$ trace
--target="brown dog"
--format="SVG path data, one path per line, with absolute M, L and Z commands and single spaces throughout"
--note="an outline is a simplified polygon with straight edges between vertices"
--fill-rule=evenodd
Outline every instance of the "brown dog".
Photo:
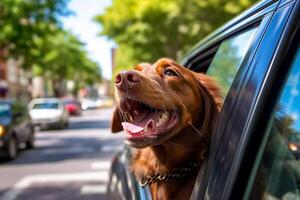
M 137 178 L 142 185 L 149 184 L 153 199 L 175 199 L 182 200 L 189 199 L 201 164 L 207 154 L 210 136 L 213 130 L 221 105 L 222 100 L 218 88 L 212 80 L 206 75 L 193 72 L 169 59 L 164 58 L 159 60 L 154 65 L 146 64 L 140 64 L 135 67 L 135 70 L 123 71 L 116 76 L 115 81 L 116 90 L 117 108 L 114 114 L 112 124 L 112 132 L 116 132 L 124 130 L 126 134 L 126 144 L 137 149 L 133 157 L 132 164 L 132 168 Z

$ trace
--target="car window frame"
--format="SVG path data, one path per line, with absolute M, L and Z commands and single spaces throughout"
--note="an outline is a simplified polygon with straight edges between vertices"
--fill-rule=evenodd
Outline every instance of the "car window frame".
M 220 112 L 222 119 L 216 124 L 218 128 L 221 120 L 223 123 L 230 120 L 231 116 L 225 113 L 229 113 L 228 111 L 232 110 L 236 104 L 236 100 L 238 97 L 238 93 L 235 91 L 239 91 L 247 73 L 250 65 L 258 47 L 260 43 L 261 38 L 265 31 L 271 18 L 271 11 L 263 14 L 266 14 L 262 16 L 258 15 L 253 17 L 253 21 L 243 22 L 247 24 L 240 29 L 238 28 L 234 30 L 228 35 L 220 40 L 218 45 L 222 44 L 222 42 L 235 36 L 243 33 L 254 28 L 257 28 L 256 32 L 248 49 L 242 61 L 240 68 L 238 69 L 233 81 L 227 94 L 224 98 L 224 102 L 222 108 Z M 218 137 L 213 137 L 211 142 L 215 148 L 210 148 L 209 159 L 206 164 L 205 172 L 201 172 L 202 176 L 198 177 L 192 195 L 191 199 L 201 199 L 205 198 L 206 188 L 209 182 L 209 178 L 211 173 L 210 167 L 214 165 L 212 162 L 215 158 L 218 151 L 219 151 L 219 147 L 222 142 L 223 135 L 218 135 Z M 216 135 L 216 132 L 212 133 Z M 192 65 L 190 68 L 193 69 Z M 237 24 L 238 27 L 240 24 Z
M 272 14 L 278 5 L 278 2 L 274 2 L 272 3 L 263 1 L 259 3 L 262 8 L 255 13 L 249 14 L 251 13 L 251 9 L 244 14 L 237 18 L 238 19 L 243 20 L 238 23 L 237 20 L 234 20 L 228 24 L 216 31 L 213 35 L 208 37 L 208 39 L 204 39 L 204 42 L 200 42 L 200 47 L 196 48 L 190 52 L 191 56 L 188 56 L 181 61 L 181 64 L 194 71 L 197 65 L 198 61 L 198 57 L 200 57 L 212 48 L 216 48 L 215 51 L 216 53 L 219 46 L 223 41 L 242 33 L 255 27 L 258 29 L 248 50 L 241 64 L 244 67 L 240 67 L 228 92 L 228 93 L 224 99 L 224 103 L 221 112 L 222 114 L 224 107 L 228 110 L 232 110 L 232 108 L 235 104 L 237 97 L 237 93 L 241 88 L 241 82 L 243 81 L 251 63 L 253 57 L 256 52 L 261 39 L 266 29 L 271 18 Z M 205 69 L 195 70 L 198 72 L 206 73 L 208 68 L 203 68 Z M 216 141 L 212 142 L 215 144 L 219 144 L 221 140 L 220 136 Z M 229 120 L 228 115 L 227 118 L 222 120 L 224 121 Z M 216 152 L 212 153 L 215 154 Z
M 278 8 L 279 2 L 273 2 L 273 5 L 267 4 L 261 6 L 266 6 L 265 10 L 263 9 L 259 11 L 247 20 L 241 22 L 236 24 L 231 28 L 235 31 L 231 31 L 231 35 L 227 33 L 220 34 L 219 38 L 213 37 L 212 41 L 207 41 L 208 44 L 204 44 L 197 52 L 201 55 L 201 51 L 206 51 L 210 47 L 219 42 L 233 35 L 238 33 L 248 27 L 256 23 L 261 19 L 261 24 L 259 25 L 260 33 L 256 36 L 255 36 L 258 40 L 252 44 L 250 48 L 253 48 L 248 50 L 248 57 L 244 59 L 242 64 L 244 69 L 240 69 L 234 81 L 230 90 L 240 91 L 243 87 L 244 80 L 250 78 L 246 76 L 250 74 L 254 70 L 250 68 L 256 68 L 252 65 L 252 67 L 249 67 L 252 63 L 252 59 L 265 33 L 266 29 L 269 25 L 274 14 L 276 9 Z M 208 177 L 203 179 L 206 181 L 201 181 L 202 177 L 196 181 L 196 186 L 191 199 L 200 199 L 204 198 L 205 194 L 208 196 L 206 192 L 206 187 L 209 181 Z M 194 55 L 187 58 L 182 61 L 182 64 L 186 65 L 189 68 L 193 69 L 193 63 L 191 57 L 196 57 L 194 53 Z M 230 106 L 226 105 L 226 107 L 232 108 L 236 103 L 235 98 L 236 100 L 238 96 L 233 95 L 230 101 L 232 105 Z M 201 188 L 205 188 L 205 190 L 197 189 L 197 185 L 201 185 Z M 215 154 L 219 151 L 218 150 L 210 153 Z M 203 174 L 210 174 L 209 169 L 208 172 Z M 227 96 L 224 103 L 226 103 Z M 225 108 L 223 106 L 222 110 Z M 229 120 L 230 118 L 226 119 Z
M 256 159 L 255 159 L 253 168 L 249 177 L 250 177 L 246 188 L 244 198 L 242 199 L 248 199 L 252 191 L 255 180 L 261 163 L 264 158 L 264 152 L 266 148 L 266 146 L 270 138 L 271 134 L 273 134 L 272 129 L 276 116 L 278 106 L 282 97 L 282 95 L 287 86 L 288 80 L 291 74 L 292 70 L 295 66 L 293 62 L 297 56 L 299 60 L 300 52 L 300 45 L 298 45 L 298 46 L 297 50 L 291 48 L 290 53 L 291 51 L 290 56 L 288 56 L 285 60 L 285 62 L 290 63 L 290 66 L 282 72 L 280 76 L 276 78 L 279 79 L 280 83 L 282 83 L 280 87 L 276 88 L 276 90 L 280 92 L 276 95 L 275 105 L 272 110 L 270 117 L 266 122 L 267 126 L 265 133 L 263 135 L 262 141 L 257 154 Z M 295 41 L 294 39 L 295 44 L 296 44 L 300 44 L 300 29 L 297 34 Z M 299 168 L 300 170 L 300 166 L 299 164 Z
M 274 109 L 280 98 L 291 70 L 293 62 L 299 48 L 300 40 L 300 24 L 298 23 L 298 27 L 296 27 L 294 31 L 291 27 L 295 27 L 296 23 L 300 21 L 300 1 L 296 2 L 294 7 L 289 21 L 287 25 L 288 27 L 283 36 L 283 40 L 288 40 L 287 45 L 279 48 L 279 53 L 283 51 L 289 52 L 289 54 L 285 54 L 283 58 L 281 63 L 285 63 L 286 64 L 279 69 L 276 75 L 271 82 L 278 83 L 273 85 L 270 89 L 274 94 L 273 103 L 269 107 L 270 112 L 268 120 L 266 120 L 266 127 L 260 143 L 258 149 L 252 169 L 251 170 L 243 199 L 247 199 L 249 196 L 251 191 L 248 187 L 252 188 L 259 165 L 263 156 L 263 154 L 268 137 L 267 137 L 270 131 L 271 125 L 270 121 L 274 118 Z M 270 102 L 266 102 L 266 104 L 270 104 Z M 256 159 L 258 157 L 260 157 L 260 160 Z M 283 67 L 287 65 L 289 67 Z M 257 126 L 260 126 L 259 122 Z M 285 6 L 285 4 L 282 5 Z
M 251 144 L 251 140 L 250 136 L 254 135 L 254 131 L 256 127 L 263 128 L 260 130 L 266 129 L 265 124 L 259 125 L 259 113 L 261 114 L 262 103 L 265 103 L 265 95 L 261 96 L 261 92 L 266 90 L 267 86 L 271 83 L 265 82 L 270 78 L 270 74 L 277 72 L 280 66 L 277 64 L 282 62 L 275 63 L 273 58 L 278 59 L 283 59 L 275 56 L 281 51 L 287 50 L 288 46 L 282 47 L 284 45 L 291 45 L 286 42 L 282 42 L 283 39 L 290 39 L 293 35 L 290 33 L 286 33 L 285 27 L 293 7 L 294 1 L 291 1 L 283 7 L 281 7 L 273 11 L 270 17 L 270 24 L 268 27 L 266 37 L 262 37 L 258 51 L 258 56 L 254 56 L 254 60 L 250 61 L 250 65 L 241 81 L 240 90 L 236 90 L 237 95 L 235 101 L 233 109 L 237 111 L 229 119 L 233 121 L 240 113 L 238 112 L 242 111 L 241 104 L 245 98 L 247 90 L 253 81 L 257 83 L 255 90 L 250 96 L 248 101 L 249 111 L 245 114 L 244 124 L 240 125 L 233 125 L 229 126 L 227 125 L 229 121 L 223 121 L 218 124 L 218 128 L 223 127 L 219 124 L 226 124 L 222 133 L 228 136 L 227 140 L 220 143 L 219 149 L 216 155 L 208 164 L 208 173 L 209 178 L 206 178 L 204 182 L 199 180 L 201 187 L 206 187 L 196 194 L 195 194 L 193 199 L 203 199 L 205 196 L 213 199 L 240 199 L 249 176 L 249 172 L 246 166 L 253 163 L 245 161 L 243 158 L 245 150 L 249 149 L 249 144 Z M 235 142 L 232 131 L 236 127 L 240 128 L 241 132 L 239 132 L 240 138 Z M 230 147 L 231 138 L 233 141 L 233 145 L 237 145 L 235 151 L 228 153 L 225 147 Z M 270 53 L 269 51 L 262 60 L 261 52 L 266 52 L 266 44 L 270 45 Z M 220 172 L 225 165 L 228 165 L 229 172 Z M 255 76 L 259 72 L 263 72 L 263 74 L 258 80 Z M 228 160 L 225 154 L 232 156 L 233 160 Z M 260 69 L 255 65 L 264 66 L 264 69 Z M 267 111 L 272 104 L 265 107 Z M 279 9 L 286 11 L 281 14 Z M 283 45 L 277 46 L 280 41 Z M 241 176 L 241 170 L 245 174 Z M 239 176 L 239 182 L 235 181 Z M 273 30 L 271 29 L 277 25 L 277 27 Z M 276 69 L 274 72 L 269 69 Z M 252 147 L 257 150 L 257 146 Z M 264 115 L 269 114 L 266 111 Z M 268 38 L 271 34 L 272 38 Z M 261 64 L 265 62 L 265 66 Z M 270 91 L 266 93 L 270 95 Z
M 222 34 L 220 34 L 219 38 L 214 37 L 214 43 L 210 41 L 208 47 L 214 47 L 215 44 L 220 45 L 224 41 L 236 35 L 238 35 L 255 27 L 257 27 L 256 32 L 244 58 L 241 65 L 244 66 L 239 68 L 230 88 L 229 92 L 226 96 L 224 100 L 224 105 L 221 111 L 227 107 L 227 110 L 229 110 L 233 107 L 235 103 L 234 99 L 237 97 L 235 92 L 231 92 L 238 89 L 246 73 L 254 55 L 260 42 L 260 39 L 264 33 L 267 26 L 270 20 L 270 16 L 265 17 L 275 10 L 276 4 L 273 4 L 272 6 L 258 12 L 251 17 L 246 20 L 236 24 L 227 31 Z M 198 177 L 191 199 L 203 199 L 205 191 L 203 189 L 207 188 L 203 185 L 207 185 L 208 181 L 208 177 Z M 210 149 L 210 157 L 214 157 L 218 149 Z M 194 63 L 191 59 L 190 62 L 184 64 L 189 66 L 192 71 Z M 210 170 L 206 170 L 206 172 L 202 173 L 204 176 L 208 176 L 210 174 Z M 218 144 L 221 140 L 221 136 L 217 141 L 211 142 L 219 146 Z M 202 47 L 204 53 L 208 49 Z M 222 116 L 227 118 L 230 116 Z M 201 55 L 202 51 L 198 54 Z M 208 162 L 206 165 L 209 166 Z M 231 96 L 229 99 L 229 94 Z

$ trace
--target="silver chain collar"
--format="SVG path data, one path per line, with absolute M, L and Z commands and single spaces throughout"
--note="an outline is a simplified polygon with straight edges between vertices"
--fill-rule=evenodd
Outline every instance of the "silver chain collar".
M 166 182 L 180 180 L 185 178 L 191 174 L 189 173 L 200 167 L 200 164 L 198 164 L 194 162 L 190 162 L 187 167 L 176 169 L 172 170 L 172 172 L 166 174 L 162 174 L 158 173 L 151 175 L 148 174 L 148 175 L 143 176 L 139 182 L 139 185 L 143 187 L 144 186 L 153 182 L 163 181 Z

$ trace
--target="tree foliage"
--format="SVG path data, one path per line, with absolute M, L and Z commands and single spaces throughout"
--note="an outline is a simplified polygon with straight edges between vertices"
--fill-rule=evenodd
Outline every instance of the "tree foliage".
M 35 52 L 36 60 L 40 59 L 35 65 L 36 69 L 40 68 L 39 70 L 35 70 L 37 73 L 37 75 L 41 75 L 41 73 L 45 72 L 49 74 L 56 79 L 70 79 L 74 78 L 78 80 L 89 82 L 88 79 L 91 78 L 99 79 L 101 76 L 100 68 L 97 64 L 89 59 L 87 53 L 83 48 L 84 44 L 80 41 L 75 36 L 68 32 L 61 30 L 55 34 L 48 37 L 42 40 L 36 42 L 39 47 L 39 51 Z
M 28 69 L 37 60 L 32 52 L 39 50 L 36 44 L 36 40 L 40 40 L 55 33 L 60 27 L 59 17 L 68 15 L 70 12 L 66 6 L 69 0 L 0 0 L 0 48 L 8 51 L 8 57 L 22 57 L 24 61 L 23 66 Z
M 63 29 L 60 22 L 61 18 L 70 15 L 71 13 L 67 6 L 69 0 L 0 0 L 0 49 L 4 49 L 6 53 L 4 60 L 10 57 L 18 58 L 22 58 L 22 68 L 32 70 L 33 74 L 48 77 L 54 82 L 54 86 L 63 82 L 62 80 L 72 79 L 80 83 L 86 83 L 90 84 L 101 79 L 101 72 L 99 67 L 96 63 L 89 59 L 87 53 L 84 49 L 84 44 L 73 35 Z
M 32 54 L 37 58 L 33 68 L 33 73 L 36 75 L 44 76 L 48 79 L 52 79 L 54 92 L 57 97 L 62 95 L 60 84 L 65 80 L 74 80 L 77 88 L 85 85 L 94 83 L 95 81 L 100 82 L 102 76 L 98 64 L 88 58 L 88 55 L 84 48 L 84 44 L 80 41 L 75 36 L 68 32 L 62 30 L 42 40 L 37 40 L 36 44 L 39 50 Z
M 138 61 L 152 62 L 161 57 L 169 57 L 175 60 L 179 58 L 190 48 L 194 45 L 202 38 L 228 20 L 252 4 L 255 0 L 234 0 L 230 1 L 224 0 L 147 0 L 143 1 L 135 0 L 113 0 L 112 5 L 106 9 L 104 13 L 95 18 L 103 27 L 101 34 L 105 35 L 112 39 L 118 44 L 118 48 L 116 61 L 117 67 L 126 67 L 131 65 Z

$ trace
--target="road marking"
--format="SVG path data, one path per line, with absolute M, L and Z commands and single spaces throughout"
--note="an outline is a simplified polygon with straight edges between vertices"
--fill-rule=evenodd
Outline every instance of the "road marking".
M 13 188 L 8 191 L 4 193 L 0 199 L 1 200 L 15 200 L 18 196 L 20 194 L 25 190 L 25 188 L 29 187 L 31 183 L 27 177 L 24 178 L 16 184 L 15 184 Z
M 110 168 L 111 164 L 111 162 L 109 161 L 97 161 L 99 162 L 94 162 L 91 164 L 91 168 L 94 170 L 108 170 Z
M 83 147 L 74 147 L 70 148 L 66 148 L 56 149 L 51 149 L 43 150 L 37 153 L 42 154 L 50 155 L 57 154 L 69 154 L 86 153 L 90 153 L 94 152 L 93 148 Z
M 33 183 L 39 183 L 60 182 L 83 182 L 87 181 L 92 182 L 105 182 L 105 184 L 108 180 L 108 173 L 106 172 L 101 171 L 99 172 L 93 172 L 77 173 L 55 174 L 34 175 L 28 176 L 25 177 L 15 184 L 12 189 L 4 193 L 0 198 L 0 200 L 14 200 L 27 188 Z
M 98 184 L 100 185 L 85 185 L 81 188 L 80 193 L 81 194 L 102 194 L 106 193 L 107 187 L 106 189 L 106 185 L 102 184 Z

